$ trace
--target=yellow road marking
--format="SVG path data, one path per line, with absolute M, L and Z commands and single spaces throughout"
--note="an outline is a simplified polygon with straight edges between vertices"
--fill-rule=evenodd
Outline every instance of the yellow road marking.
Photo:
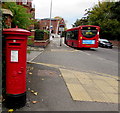
M 60 65 L 50 64 L 37 62 L 27 62 L 30 64 L 35 64 L 47 66 L 51 67 L 60 68 L 61 67 L 62 68 L 66 68 L 64 66 Z
M 59 49 L 51 49 L 52 52 L 75 52 L 80 50 L 71 50 Z

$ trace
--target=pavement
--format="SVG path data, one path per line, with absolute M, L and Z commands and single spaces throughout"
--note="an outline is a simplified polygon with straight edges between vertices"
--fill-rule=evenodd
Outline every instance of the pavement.
M 28 46 L 27 49 L 28 53 L 27 54 L 27 62 L 31 62 L 33 60 L 44 51 L 44 48 L 36 47 L 32 47 Z

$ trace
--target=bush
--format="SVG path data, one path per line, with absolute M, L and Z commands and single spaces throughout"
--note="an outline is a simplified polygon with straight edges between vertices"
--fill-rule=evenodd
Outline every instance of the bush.
M 46 38 L 45 39 L 45 35 L 50 35 L 48 34 L 50 33 L 46 30 L 42 30 L 36 29 L 35 32 L 35 40 L 41 40 L 48 39 L 49 36 Z
M 28 36 L 27 44 L 28 46 L 32 46 L 34 43 L 34 36 Z
M 34 36 L 28 36 L 28 38 L 34 39 Z

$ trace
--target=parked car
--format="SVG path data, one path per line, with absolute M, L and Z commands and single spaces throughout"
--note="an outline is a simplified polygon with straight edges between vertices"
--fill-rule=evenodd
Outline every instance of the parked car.
M 99 39 L 99 47 L 112 48 L 113 48 L 113 46 L 111 42 L 110 42 L 106 39 Z

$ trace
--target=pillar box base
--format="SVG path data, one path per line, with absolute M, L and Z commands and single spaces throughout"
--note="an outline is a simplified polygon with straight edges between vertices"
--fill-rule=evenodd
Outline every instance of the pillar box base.
M 25 106 L 26 102 L 26 93 L 22 93 L 24 94 L 10 95 L 12 94 L 7 95 L 9 94 L 6 95 L 5 104 L 6 107 L 12 109 L 17 109 Z

